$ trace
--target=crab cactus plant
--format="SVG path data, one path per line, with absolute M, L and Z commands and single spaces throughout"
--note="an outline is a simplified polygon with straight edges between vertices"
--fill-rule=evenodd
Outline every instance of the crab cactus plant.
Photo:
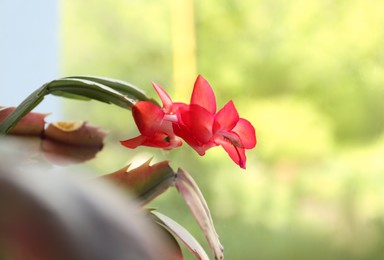
M 15 259 L 63 259 L 68 256 L 73 259 L 133 259 L 133 254 L 137 254 L 134 259 L 163 259 L 184 259 L 179 244 L 183 244 L 198 259 L 210 259 L 198 241 L 183 227 L 174 220 L 156 210 L 146 208 L 147 203 L 164 193 L 168 188 L 176 188 L 186 203 L 204 235 L 215 259 L 224 259 L 224 249 L 219 240 L 208 206 L 198 185 L 187 171 L 181 168 L 174 171 L 166 160 L 152 165 L 150 160 L 130 171 L 128 166 L 89 181 L 78 181 L 46 173 L 47 168 L 34 175 L 28 169 L 28 163 L 43 158 L 53 164 L 79 163 L 92 159 L 103 148 L 106 132 L 85 122 L 57 122 L 46 125 L 45 114 L 31 112 L 48 94 L 83 100 L 95 100 L 130 110 L 139 131 L 139 136 L 121 140 L 121 144 L 131 150 L 139 146 L 148 146 L 157 149 L 175 149 L 186 143 L 202 156 L 212 147 L 221 146 L 236 165 L 246 169 L 246 150 L 254 148 L 257 142 L 254 128 L 248 120 L 240 117 L 232 100 L 217 112 L 215 95 L 208 81 L 199 75 L 193 87 L 189 104 L 173 101 L 165 90 L 157 83 L 152 84 L 160 98 L 161 105 L 132 84 L 108 78 L 85 76 L 66 77 L 48 82 L 31 94 L 18 107 L 0 107 L 0 158 L 9 157 L 9 149 L 19 151 L 10 160 L 6 160 L 2 165 L 19 165 L 18 169 L 3 167 L 0 176 L 0 210 L 5 213 L 0 216 L 0 229 L 8 231 L 0 235 L 0 256 L 11 257 Z M 117 191 L 115 196 L 101 199 L 101 194 L 112 188 Z M 135 206 L 117 208 L 121 200 L 126 200 Z M 75 217 L 67 212 L 74 208 L 79 212 Z M 16 217 L 20 215 L 33 214 L 32 218 Z M 95 192 L 94 183 L 108 183 L 99 186 Z M 95 256 L 101 250 L 106 258 Z M 97 245 L 107 248 L 104 252 Z M 137 230 L 139 226 L 148 231 Z M 56 205 L 66 202 L 61 208 Z M 80 226 L 84 225 L 84 229 L 76 229 Z M 29 207 L 15 206 L 25 204 Z M 169 243 L 163 243 L 165 237 Z M 138 207 L 141 214 L 136 214 Z M 153 230 L 153 223 L 158 228 Z M 13 170 L 18 173 L 8 173 Z M 47 243 L 48 247 L 41 246 Z

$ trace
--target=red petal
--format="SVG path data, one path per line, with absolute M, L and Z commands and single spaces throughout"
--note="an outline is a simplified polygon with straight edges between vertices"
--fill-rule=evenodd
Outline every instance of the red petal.
M 184 127 L 188 128 L 191 135 L 202 145 L 208 143 L 212 136 L 213 115 L 204 108 L 198 105 L 191 104 L 188 108 L 182 108 L 184 107 L 179 108 L 177 115 L 180 124 L 184 125 Z
M 119 142 L 125 147 L 133 149 L 143 144 L 144 141 L 146 137 L 141 135 L 134 138 L 122 141 Z
M 228 131 L 233 129 L 236 125 L 239 120 L 239 115 L 232 101 L 229 101 L 222 109 L 218 111 L 218 112 L 215 116 L 213 128 L 214 133 L 221 130 L 226 130 Z
M 165 113 L 170 113 L 172 110 L 172 101 L 168 94 L 167 94 L 163 88 L 155 83 L 152 82 L 152 84 L 159 96 L 162 102 Z
M 161 124 L 164 117 L 164 111 L 153 103 L 144 101 L 140 101 L 135 104 L 132 109 L 132 113 L 136 124 L 141 134 L 148 136 L 153 135 L 157 131 Z
M 179 124 L 173 124 L 173 129 L 175 134 L 180 137 L 194 149 L 195 149 L 198 154 L 202 156 L 203 155 L 205 154 L 205 150 L 201 147 L 201 145 L 195 138 L 191 133 L 189 128 L 186 127 Z
M 211 140 L 212 136 L 212 128 L 213 116 L 207 111 L 203 108 L 199 106 L 195 105 L 185 107 L 181 107 L 177 112 L 178 122 L 173 124 L 173 129 L 175 134 L 185 140 L 191 147 L 197 151 L 200 156 L 204 155 L 206 150 L 217 145 Z
M 216 102 L 214 93 L 211 87 L 207 81 L 200 75 L 199 75 L 196 80 L 192 94 L 190 103 L 198 105 L 204 108 L 212 114 L 215 114 L 216 110 Z
M 250 149 L 255 147 L 256 143 L 257 143 L 255 130 L 251 123 L 247 120 L 242 118 L 240 118 L 237 124 L 232 130 L 234 132 L 238 134 L 239 135 L 245 149 Z
M 242 168 L 245 169 L 246 167 L 246 159 L 245 150 L 242 148 L 237 147 L 235 146 L 224 137 L 220 137 L 222 136 L 215 138 L 215 141 L 216 143 L 221 145 L 228 154 L 232 160 Z
M 180 102 L 174 102 L 172 107 L 172 111 L 169 113 L 174 114 L 176 114 L 177 110 L 181 107 L 186 108 L 189 106 L 187 104 Z
M 161 133 L 155 133 L 154 135 L 150 136 L 145 136 L 141 135 L 131 139 L 125 140 L 119 142 L 124 146 L 133 149 L 141 145 L 144 146 L 152 147 L 165 148 L 174 148 L 182 145 L 182 144 L 181 140 L 175 137 L 169 137 L 168 135 Z
M 142 145 L 151 147 L 168 148 L 172 148 L 174 147 L 170 147 L 171 139 L 168 135 L 161 133 L 155 133 L 153 136 L 147 137 L 144 141 Z
M 223 131 L 215 135 L 218 136 L 222 136 L 233 145 L 240 148 L 244 148 L 244 146 L 241 139 L 238 135 L 238 134 L 232 131 L 228 131 L 224 132 Z

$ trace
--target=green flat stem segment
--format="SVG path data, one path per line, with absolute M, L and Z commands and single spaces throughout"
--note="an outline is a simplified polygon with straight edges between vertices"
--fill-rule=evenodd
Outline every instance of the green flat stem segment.
M 144 100 L 158 104 L 154 100 L 146 96 L 145 93 L 138 88 L 128 83 L 121 81 L 105 78 L 86 76 L 79 76 L 77 77 L 69 77 L 51 81 L 45 84 L 30 95 L 0 124 L 0 135 L 5 135 L 28 113 L 34 109 L 37 105 L 41 103 L 46 95 L 51 94 L 63 97 L 84 100 L 96 100 L 102 102 L 119 106 L 125 109 L 131 109 L 137 100 Z

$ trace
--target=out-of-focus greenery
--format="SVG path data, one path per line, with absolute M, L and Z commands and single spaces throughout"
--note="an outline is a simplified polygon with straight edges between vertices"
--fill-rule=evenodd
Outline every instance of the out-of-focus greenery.
M 91 166 L 100 173 L 117 170 L 139 152 L 156 155 L 157 160 L 171 158 L 175 167 L 181 166 L 195 177 L 208 201 L 228 259 L 382 259 L 384 255 L 384 119 L 384 2 L 380 0 L 317 1 L 249 0 L 195 0 L 195 24 L 197 69 L 213 86 L 220 107 L 232 98 L 242 117 L 249 119 L 256 127 L 258 142 L 257 148 L 248 153 L 247 171 L 240 170 L 219 147 L 209 150 L 206 156 L 200 157 L 187 146 L 165 153 L 151 148 L 141 148 L 131 151 L 119 146 L 117 141 L 135 136 L 137 132 L 129 111 L 102 104 L 71 101 L 67 103 L 67 117 L 73 119 L 86 119 L 109 130 L 111 135 L 105 150 Z M 172 95 L 174 87 L 192 89 L 193 81 L 187 86 L 172 86 L 172 48 L 171 13 L 173 1 L 80 1 L 68 0 L 63 3 L 62 63 L 65 75 L 89 74 L 116 78 L 128 81 L 144 89 L 149 95 L 156 96 L 150 84 L 151 80 L 160 84 Z M 199 240 L 203 240 L 191 216 L 176 192 L 169 191 L 152 204 L 192 230 Z

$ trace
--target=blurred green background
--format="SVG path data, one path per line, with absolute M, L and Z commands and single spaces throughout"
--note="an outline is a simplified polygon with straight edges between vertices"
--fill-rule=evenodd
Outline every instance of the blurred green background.
M 217 229 L 225 248 L 225 259 L 384 259 L 384 120 L 384 2 L 380 0 L 303 1 L 263 0 L 168 0 L 164 1 L 142 0 L 138 1 L 116 0 L 83 1 L 67 0 L 62 2 L 62 66 L 64 75 L 96 75 L 116 78 L 133 83 L 155 97 L 151 80 L 163 86 L 175 100 L 188 101 L 196 74 L 202 74 L 211 84 L 216 94 L 219 108 L 232 98 L 241 116 L 250 120 L 256 128 L 258 143 L 255 149 L 247 153 L 247 171 L 242 170 L 232 162 L 222 148 L 213 148 L 200 158 L 188 145 L 168 152 L 142 147 L 132 151 L 120 146 L 118 141 L 136 136 L 137 132 L 129 111 L 94 102 L 66 101 L 66 118 L 71 119 L 85 119 L 110 131 L 106 147 L 90 165 L 97 174 L 111 172 L 134 160 L 154 155 L 156 160 L 170 159 L 175 168 L 181 166 L 193 175 L 200 186 L 210 206 Z M 191 215 L 175 190 L 169 190 L 151 205 L 183 224 L 206 246 L 205 241 Z

